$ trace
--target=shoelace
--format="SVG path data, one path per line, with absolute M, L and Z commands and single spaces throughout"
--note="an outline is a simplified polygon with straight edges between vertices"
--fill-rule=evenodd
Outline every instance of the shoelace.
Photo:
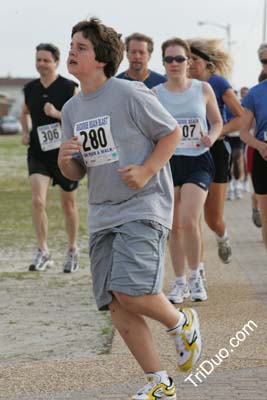
M 34 260 L 34 264 L 36 265 L 37 264 L 41 261 L 43 254 L 44 253 L 40 250 L 38 250 Z
M 177 341 L 175 341 L 176 347 L 178 352 L 180 356 L 180 357 L 184 357 L 183 356 L 186 350 L 185 344 L 184 337 L 182 334 L 183 326 L 181 326 L 177 329 L 179 329 L 179 333 L 177 337 Z M 185 313 L 183 313 L 183 314 L 185 318 L 184 326 L 187 322 L 187 317 Z
M 170 294 L 172 295 L 175 294 L 178 288 L 178 283 L 176 282 L 174 282 L 172 286 L 172 289 Z
M 173 284 L 172 289 L 170 293 L 170 295 L 174 295 L 177 294 L 177 290 L 181 291 L 183 292 L 186 287 L 185 285 L 180 285 L 175 281 Z
M 221 250 L 225 253 L 227 254 L 229 249 L 229 245 L 227 241 L 223 242 L 220 244 L 220 246 Z
M 191 286 L 193 289 L 193 290 L 197 292 L 201 292 L 203 289 L 203 287 L 201 277 L 197 278 L 199 279 L 193 281 L 192 283 L 191 281 Z
M 78 251 L 74 250 L 70 250 L 68 253 L 68 257 L 71 259 L 75 258 L 77 256 L 78 258 Z

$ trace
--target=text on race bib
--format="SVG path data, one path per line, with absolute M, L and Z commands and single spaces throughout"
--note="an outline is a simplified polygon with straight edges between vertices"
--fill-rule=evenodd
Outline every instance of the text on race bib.
M 59 148 L 61 143 L 62 133 L 60 123 L 55 123 L 51 124 L 45 125 L 37 127 L 37 131 L 41 148 L 43 152 L 53 150 Z
M 203 134 L 203 130 L 201 126 L 200 119 L 198 118 L 178 118 L 177 121 L 182 131 L 182 139 L 177 148 L 196 148 L 201 146 L 201 145 L 200 141 Z
M 101 116 L 88 120 L 76 123 L 75 125 L 74 132 L 75 136 L 77 136 L 82 147 L 81 151 L 85 164 L 89 167 L 97 166 L 111 163 L 119 160 L 117 148 L 114 143 L 110 125 L 110 116 Z

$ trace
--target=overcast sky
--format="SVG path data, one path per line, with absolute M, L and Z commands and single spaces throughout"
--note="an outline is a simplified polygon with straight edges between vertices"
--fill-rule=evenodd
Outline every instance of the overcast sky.
M 264 0 L 136 0 L 132 1 L 122 0 L 75 0 L 71 2 L 67 1 L 47 0 L 6 0 L 1 6 L 0 43 L 1 54 L 0 69 L 0 78 L 9 75 L 13 77 L 33 77 L 37 76 L 34 63 L 35 47 L 39 42 L 52 42 L 60 48 L 62 54 L 59 72 L 69 78 L 66 67 L 66 61 L 70 40 L 71 27 L 79 21 L 91 16 L 97 16 L 106 24 L 112 26 L 125 36 L 135 31 L 144 33 L 154 38 L 155 48 L 149 67 L 159 72 L 163 72 L 160 54 L 160 46 L 163 41 L 173 36 L 178 36 L 185 39 L 198 36 L 224 38 L 226 43 L 227 34 L 226 27 L 230 23 L 232 44 L 231 50 L 234 61 L 234 68 L 232 78 L 232 85 L 237 89 L 244 85 L 249 86 L 256 84 L 261 67 L 257 57 L 257 49 L 263 38 L 263 20 Z M 127 67 L 127 62 L 123 61 L 120 71 Z M 198 21 L 203 21 L 207 24 L 199 26 Z M 213 24 L 220 24 L 220 27 Z

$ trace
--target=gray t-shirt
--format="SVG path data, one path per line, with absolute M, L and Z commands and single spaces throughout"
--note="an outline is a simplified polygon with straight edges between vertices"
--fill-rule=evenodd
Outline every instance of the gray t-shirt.
M 173 187 L 170 169 L 168 164 L 161 169 L 142 189 L 136 191 L 129 188 L 123 181 L 118 169 L 129 164 L 142 165 L 151 153 L 158 140 L 168 134 L 176 128 L 177 122 L 163 107 L 152 92 L 141 83 L 110 78 L 107 82 L 93 93 L 88 95 L 81 93 L 69 100 L 64 106 L 62 112 L 62 119 L 63 141 L 69 139 L 76 133 L 83 144 L 83 158 L 79 154 L 77 158 L 85 166 L 88 178 L 89 198 L 89 229 L 90 233 L 117 226 L 130 221 L 144 219 L 156 221 L 169 228 L 172 223 L 173 201 Z

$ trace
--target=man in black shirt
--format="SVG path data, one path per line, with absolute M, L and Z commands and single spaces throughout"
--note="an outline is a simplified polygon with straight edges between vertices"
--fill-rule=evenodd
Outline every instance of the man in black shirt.
M 63 267 L 63 272 L 74 272 L 79 268 L 78 259 L 77 234 L 79 221 L 76 203 L 76 195 L 78 182 L 66 179 L 59 170 L 57 162 L 59 147 L 61 143 L 61 110 L 65 102 L 78 92 L 76 83 L 57 74 L 57 68 L 59 64 L 60 53 L 57 47 L 48 43 L 41 43 L 36 48 L 36 68 L 41 78 L 29 82 L 24 88 L 25 101 L 21 115 L 21 121 L 23 129 L 22 143 L 29 148 L 27 157 L 32 197 L 32 217 L 35 230 L 38 248 L 33 261 L 29 267 L 29 271 L 42 271 L 53 264 L 52 258 L 47 246 L 48 224 L 46 209 L 46 203 L 49 184 L 52 178 L 53 185 L 59 184 L 60 188 L 61 205 L 64 212 L 66 228 L 68 239 L 68 248 L 67 257 Z

